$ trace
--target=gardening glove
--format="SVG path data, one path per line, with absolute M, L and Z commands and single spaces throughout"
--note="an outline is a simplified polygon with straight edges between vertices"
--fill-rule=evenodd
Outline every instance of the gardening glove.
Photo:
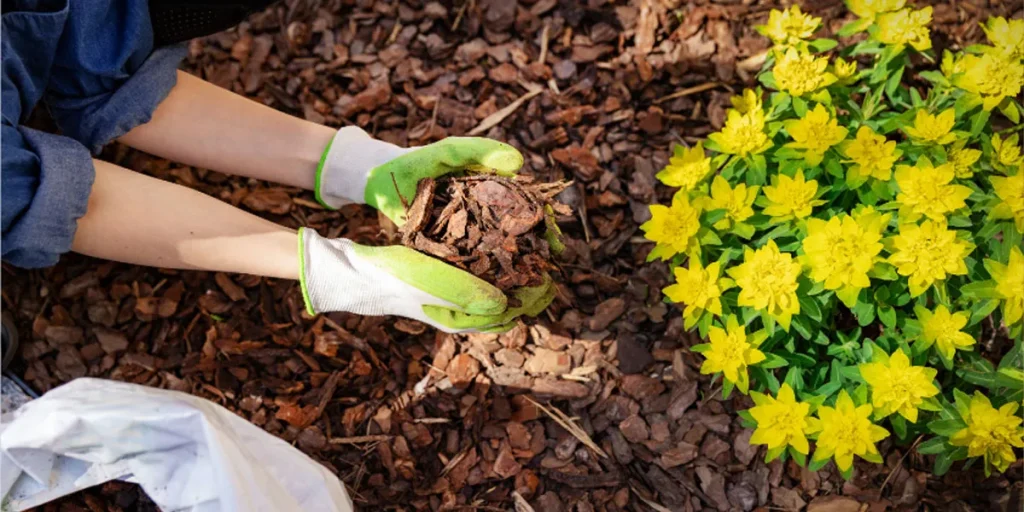
M 492 172 L 504 176 L 513 176 L 523 164 L 523 156 L 510 145 L 489 139 L 470 137 L 451 137 L 423 147 L 405 148 L 374 139 L 359 127 L 346 127 L 339 130 L 322 155 L 316 174 L 315 193 L 317 200 L 326 207 L 336 209 L 345 204 L 355 203 L 371 205 L 400 226 L 405 222 L 405 204 L 411 204 L 415 196 L 418 182 L 424 178 L 435 178 L 456 171 Z
M 368 247 L 360 245 L 346 239 L 325 239 L 311 229 L 304 228 L 299 231 L 301 289 L 307 310 L 311 315 L 329 311 L 343 311 L 370 316 L 395 315 L 417 320 L 447 332 L 504 332 L 515 325 L 515 319 L 521 315 L 535 316 L 544 310 L 554 298 L 555 288 L 549 278 L 542 286 L 516 290 L 513 295 L 521 305 L 510 309 L 504 293 L 481 279 L 439 260 L 403 246 Z

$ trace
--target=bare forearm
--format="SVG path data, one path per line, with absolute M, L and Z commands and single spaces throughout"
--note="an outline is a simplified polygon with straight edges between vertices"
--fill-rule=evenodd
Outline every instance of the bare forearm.
M 177 84 L 156 110 L 151 121 L 134 129 L 118 140 L 130 146 L 173 161 L 226 173 L 266 180 L 311 190 L 314 186 L 316 169 L 320 157 L 335 133 L 334 129 L 291 116 L 218 87 L 186 73 L 179 71 Z
M 299 270 L 296 232 L 273 223 L 194 190 L 157 179 L 98 160 L 94 161 L 96 175 L 86 215 L 80 219 L 71 250 L 87 255 L 110 260 L 162 268 L 195 269 L 244 273 L 280 278 L 297 279 Z

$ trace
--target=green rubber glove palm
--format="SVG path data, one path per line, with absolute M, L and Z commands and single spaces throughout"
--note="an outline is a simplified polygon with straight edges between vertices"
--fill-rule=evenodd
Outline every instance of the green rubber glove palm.
M 471 137 L 451 137 L 426 146 L 415 148 L 401 148 L 392 144 L 376 140 L 358 128 L 348 127 L 340 130 L 325 152 L 318 170 L 316 182 L 316 194 L 319 201 L 327 207 L 336 208 L 347 203 L 360 203 L 372 205 L 398 225 L 405 222 L 405 204 L 412 203 L 419 181 L 425 178 L 435 178 L 457 171 L 490 172 L 505 176 L 513 176 L 523 164 L 523 156 L 510 145 L 490 139 Z

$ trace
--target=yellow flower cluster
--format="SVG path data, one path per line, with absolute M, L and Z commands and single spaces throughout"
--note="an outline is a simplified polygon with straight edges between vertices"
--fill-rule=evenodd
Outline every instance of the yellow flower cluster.
M 677 283 L 666 287 L 663 291 L 668 298 L 674 302 L 686 305 L 683 313 L 684 327 L 688 329 L 693 327 L 705 311 L 719 317 L 722 313 L 720 297 L 722 292 L 732 286 L 732 279 L 720 278 L 721 268 L 719 262 L 714 262 L 706 267 L 702 267 L 698 258 L 691 258 L 689 268 L 677 267 L 674 272 Z
M 749 379 L 747 368 L 765 360 L 766 356 L 757 348 L 764 336 L 758 334 L 748 334 L 744 326 L 740 325 L 736 317 L 730 315 L 726 320 L 724 329 L 716 326 L 710 328 L 708 337 L 711 342 L 705 346 L 697 346 L 692 349 L 702 352 L 705 358 L 700 370 L 702 374 L 722 373 L 725 380 L 733 384 L 743 393 L 747 393 L 749 388 Z
M 793 48 L 789 48 L 784 52 L 777 52 L 773 73 L 778 89 L 794 96 L 803 96 L 817 91 L 835 83 L 838 79 L 834 74 L 827 71 L 828 65 L 828 59 L 823 57 L 816 57 L 811 54 L 799 51 Z
M 944 54 L 942 71 L 955 85 L 980 101 L 984 109 L 988 111 L 1019 95 L 1024 85 L 1024 20 L 995 17 L 989 19 L 983 28 L 992 46 L 983 46 L 979 54 L 969 53 L 958 58 L 949 53 Z
M 806 264 L 810 270 L 810 278 L 823 284 L 827 290 L 836 290 L 838 298 L 849 307 L 853 307 L 861 290 L 871 285 L 868 274 L 880 259 L 882 233 L 890 221 L 891 215 L 882 215 L 868 207 L 855 216 L 832 217 L 827 221 L 820 219 L 810 219 L 807 224 L 807 234 L 802 243 Z
M 928 144 L 936 144 L 945 145 L 956 141 L 956 134 L 952 133 L 955 122 L 955 110 L 951 108 L 935 115 L 920 109 L 916 114 L 913 126 L 904 127 L 904 131 L 915 143 Z
M 945 280 L 948 275 L 963 275 L 968 273 L 964 259 L 974 248 L 970 242 L 958 239 L 956 231 L 947 229 L 945 221 L 926 220 L 920 224 L 904 224 L 899 227 L 899 234 L 888 240 L 890 255 L 888 261 L 896 267 L 899 274 L 909 278 L 909 287 L 912 298 L 919 296 L 935 283 Z
M 1012 219 L 1016 230 L 1024 234 L 1024 172 L 1019 171 L 1015 175 L 1008 177 L 993 176 L 990 180 L 996 195 L 1001 201 L 991 212 L 992 217 L 996 219 Z
M 702 142 L 691 148 L 686 148 L 682 146 L 675 146 L 674 153 L 668 165 L 655 176 L 668 186 L 681 188 L 685 190 L 692 190 L 711 173 L 711 159 L 706 157 Z
M 803 13 L 798 5 L 794 5 L 789 9 L 784 11 L 772 10 L 769 14 L 769 19 L 765 25 L 756 26 L 755 30 L 770 39 L 777 48 L 805 48 L 806 40 L 811 37 L 821 24 L 821 19 Z
M 996 291 L 1002 302 L 1003 314 L 1003 320 L 1008 325 L 1013 325 L 1021 321 L 1024 316 L 1024 254 L 1018 246 L 1011 247 L 1008 263 L 1002 263 L 988 258 L 983 262 L 996 284 Z
M 816 198 L 818 194 L 818 185 L 816 180 L 806 180 L 803 171 L 799 170 L 794 177 L 781 174 L 772 177 L 772 185 L 764 187 L 763 191 L 768 203 L 763 212 L 772 217 L 773 221 L 780 222 L 792 219 L 802 219 L 811 215 L 813 208 L 825 202 Z
M 692 204 L 685 193 L 678 193 L 673 197 L 672 206 L 650 205 L 651 219 L 639 227 L 648 239 L 657 243 L 649 255 L 651 259 L 659 258 L 666 261 L 677 254 L 688 253 L 693 249 L 699 249 L 697 234 L 700 228 L 700 206 Z
M 878 30 L 876 37 L 881 43 L 900 47 L 908 45 L 919 51 L 925 51 L 932 47 L 929 28 L 932 18 L 932 6 L 915 11 L 910 9 L 901 9 L 897 11 L 879 14 L 876 19 Z
M 734 188 L 729 186 L 728 181 L 720 176 L 716 176 L 710 188 L 710 196 L 705 199 L 705 210 L 712 210 L 723 209 L 726 213 L 726 217 L 714 224 L 713 227 L 720 230 L 728 230 L 733 226 L 750 218 L 754 213 L 752 206 L 757 196 L 759 190 L 759 186 L 748 186 L 743 183 L 737 184 Z
M 708 139 L 717 144 L 723 153 L 744 156 L 762 153 L 771 147 L 772 143 L 765 132 L 765 115 L 763 110 L 757 109 L 742 113 L 738 110 L 732 109 L 727 114 L 727 119 L 722 131 L 710 134 Z
M 945 305 L 938 305 L 934 312 L 923 309 L 918 310 L 918 319 L 921 323 L 922 331 L 918 341 L 925 350 L 934 345 L 941 356 L 947 361 L 951 361 L 957 350 L 970 350 L 975 343 L 974 338 L 961 330 L 966 326 L 970 315 L 966 312 L 951 313 Z
M 746 248 L 744 254 L 744 263 L 727 270 L 728 275 L 735 280 L 740 289 L 738 305 L 751 307 L 756 310 L 765 312 L 777 321 L 785 330 L 789 329 L 792 316 L 800 312 L 800 306 L 796 293 L 798 286 L 797 279 L 802 271 L 800 263 L 793 258 L 791 254 L 780 252 L 775 242 L 770 240 L 766 245 L 756 250 Z
M 898 349 L 890 356 L 883 355 L 887 361 L 867 363 L 859 365 L 859 372 L 871 389 L 872 404 L 878 414 L 883 417 L 896 413 L 915 424 L 918 417 L 918 408 L 925 399 L 936 395 L 940 392 L 933 382 L 937 373 L 936 369 L 920 366 L 913 366 L 905 353 Z
M 973 193 L 969 187 L 952 183 L 955 177 L 955 169 L 952 163 L 946 163 L 934 168 L 928 159 L 920 158 L 916 166 L 897 165 L 895 179 L 900 191 L 895 200 L 901 205 L 899 213 L 901 222 L 913 222 L 924 216 L 936 221 L 945 220 L 946 215 L 967 206 L 965 200 Z
M 967 426 L 952 436 L 949 443 L 955 446 L 967 446 L 969 457 L 983 457 L 986 475 L 993 468 L 1004 472 L 1016 459 L 1014 448 L 1024 448 L 1024 429 L 1021 428 L 1022 419 L 1017 413 L 1018 403 L 1010 402 L 997 409 L 993 407 L 990 399 L 976 391 L 970 403 L 968 412 L 964 418 Z
M 902 155 L 902 151 L 897 149 L 895 141 L 889 141 L 883 136 L 876 133 L 869 126 L 861 126 L 856 133 L 855 139 L 842 144 L 840 148 L 841 153 L 847 158 L 847 163 L 852 163 L 847 172 L 847 180 L 851 187 L 864 182 L 870 177 L 881 181 L 888 181 L 891 177 L 894 164 Z
M 818 104 L 814 109 L 809 111 L 800 120 L 788 120 L 784 122 L 784 126 L 794 142 L 788 143 L 783 146 L 803 151 L 805 160 L 809 166 L 816 166 L 820 164 L 827 150 L 843 141 L 848 133 L 848 129 L 838 125 L 838 120 L 832 117 L 822 104 Z

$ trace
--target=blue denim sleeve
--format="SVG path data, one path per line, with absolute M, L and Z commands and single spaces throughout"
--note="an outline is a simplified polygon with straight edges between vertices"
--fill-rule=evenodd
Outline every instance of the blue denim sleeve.
M 106 144 L 151 119 L 152 113 L 176 83 L 176 69 L 188 51 L 183 44 L 154 50 L 152 29 L 146 0 L 75 0 L 68 2 L 69 14 L 54 59 L 51 75 L 44 100 L 64 134 L 82 143 L 93 152 L 97 152 Z
M 55 265 L 61 254 L 70 251 L 79 218 L 85 214 L 95 173 L 90 153 L 83 145 L 70 138 L 12 125 L 5 119 L 2 126 L 2 147 L 0 157 L 2 168 L 2 200 L 0 204 L 2 211 L 2 259 L 14 265 L 25 268 L 38 268 Z

